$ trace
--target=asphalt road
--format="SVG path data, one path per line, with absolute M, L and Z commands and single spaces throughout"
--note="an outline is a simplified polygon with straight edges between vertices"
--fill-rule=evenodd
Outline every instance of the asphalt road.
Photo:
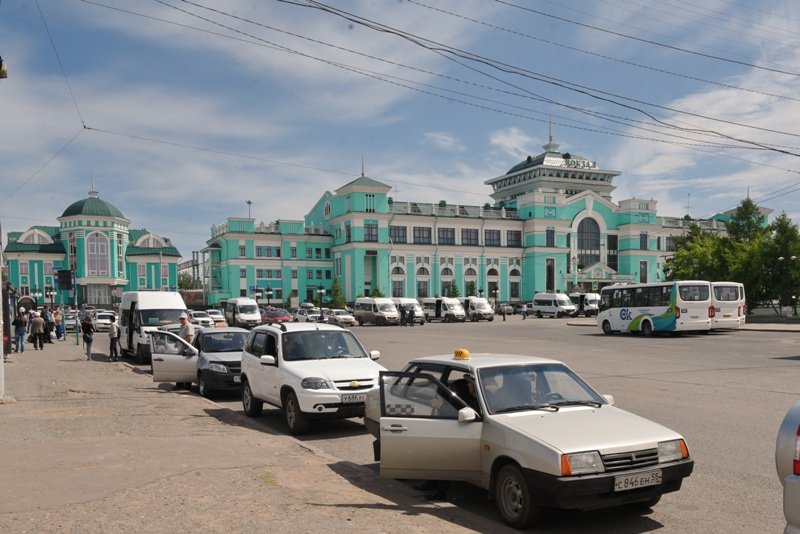
M 568 325 L 566 320 L 532 318 L 524 321 L 515 315 L 506 321 L 456 324 L 431 324 L 413 328 L 357 326 L 353 329 L 367 348 L 381 350 L 381 364 L 395 371 L 417 356 L 448 353 L 461 346 L 475 353 L 483 351 L 538 355 L 563 360 L 602 393 L 614 395 L 617 406 L 666 425 L 686 436 L 696 469 L 679 492 L 666 495 L 652 511 L 643 515 L 620 509 L 586 512 L 552 512 L 545 517 L 539 532 L 567 532 L 582 531 L 627 533 L 655 531 L 691 533 L 728 533 L 781 532 L 784 525 L 780 485 L 775 473 L 774 458 L 775 437 L 784 414 L 800 396 L 800 332 L 766 332 L 746 331 L 646 338 L 628 335 L 603 336 L 598 328 Z M 372 457 L 371 437 L 358 419 L 316 423 L 311 433 L 301 438 L 334 456 L 377 470 Z M 503 529 L 497 514 L 480 490 L 462 483 L 450 488 L 451 501 L 497 521 L 498 529 Z M 266 408 L 258 422 L 269 433 L 285 433 L 279 410 Z M 241 403 L 237 395 L 220 396 L 215 400 L 225 408 L 241 413 Z

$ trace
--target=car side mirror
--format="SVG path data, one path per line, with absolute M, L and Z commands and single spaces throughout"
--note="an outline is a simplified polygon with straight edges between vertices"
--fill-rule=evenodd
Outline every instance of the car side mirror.
M 371 350 L 373 351 L 370 351 L 370 357 L 372 360 L 376 360 L 380 358 L 380 351 L 375 350 Z
M 473 408 L 467 407 L 463 407 L 465 408 L 460 409 L 458 413 L 458 423 L 465 423 L 474 421 L 478 419 L 477 412 Z
M 260 357 L 260 361 L 261 365 L 275 365 L 276 361 L 275 356 L 269 355 L 263 355 Z
M 194 348 L 190 346 L 185 346 L 182 351 L 182 355 L 188 357 L 196 356 L 199 352 Z
M 603 396 L 608 403 L 608 404 L 613 406 L 615 403 L 613 395 L 603 395 Z

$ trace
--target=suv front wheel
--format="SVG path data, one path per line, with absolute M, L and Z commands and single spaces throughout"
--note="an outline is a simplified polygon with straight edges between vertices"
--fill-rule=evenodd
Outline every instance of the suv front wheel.
M 298 435 L 306 433 L 309 428 L 308 416 L 301 411 L 296 395 L 292 390 L 286 396 L 283 406 L 283 415 L 291 435 Z

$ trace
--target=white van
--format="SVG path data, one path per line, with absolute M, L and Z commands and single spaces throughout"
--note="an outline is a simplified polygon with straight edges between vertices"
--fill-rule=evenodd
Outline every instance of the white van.
M 472 321 L 486 320 L 490 321 L 494 321 L 494 310 L 486 298 L 480 297 L 470 296 L 464 298 L 463 305 L 467 318 Z
M 537 293 L 534 296 L 530 313 L 540 318 L 546 315 L 558 318 L 565 316 L 570 316 L 574 317 L 577 313 L 577 309 L 567 295 L 560 293 Z
M 423 308 L 425 315 L 427 321 L 438 320 L 445 322 L 464 322 L 466 319 L 465 311 L 461 303 L 457 298 L 445 297 L 437 297 L 433 298 L 423 298 Z
M 714 315 L 711 320 L 711 329 L 737 329 L 744 325 L 746 312 L 744 287 L 743 284 L 736 282 L 726 282 L 711 282 L 711 303 L 715 311 Z
M 576 308 L 576 316 L 581 314 L 586 317 L 597 316 L 600 304 L 600 295 L 597 293 L 584 293 L 575 292 L 568 294 L 571 301 Z
M 153 291 L 130 291 L 122 294 L 119 310 L 120 342 L 123 354 L 134 355 L 138 363 L 147 363 L 150 359 L 150 339 L 149 332 L 157 330 L 162 326 L 179 323 L 180 313 L 186 313 L 186 305 L 181 295 L 177 292 Z
M 360 297 L 356 299 L 354 307 L 354 316 L 360 326 L 366 323 L 372 323 L 380 326 L 387 325 L 399 325 L 399 313 L 393 301 L 389 298 Z
M 227 299 L 224 312 L 226 321 L 230 326 L 248 328 L 254 328 L 262 323 L 260 312 L 256 301 L 250 298 L 244 297 Z
M 405 297 L 396 297 L 392 299 L 399 312 L 402 306 L 406 311 L 406 317 L 410 308 L 414 310 L 414 322 L 424 326 L 426 320 L 424 311 L 416 299 Z

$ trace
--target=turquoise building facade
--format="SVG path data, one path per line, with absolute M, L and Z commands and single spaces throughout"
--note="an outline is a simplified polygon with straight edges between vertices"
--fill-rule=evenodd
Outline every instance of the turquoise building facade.
M 8 272 L 8 280 L 16 289 L 20 297 L 29 296 L 39 304 L 109 307 L 117 302 L 124 290 L 177 290 L 179 252 L 168 239 L 143 229 L 131 229 L 129 220 L 112 204 L 99 198 L 99 192 L 92 190 L 87 198 L 76 201 L 66 208 L 58 220 L 58 226 L 33 226 L 24 231 L 8 232 L 4 256 Z M 59 284 L 59 271 L 69 271 L 73 289 L 69 290 Z
M 213 305 L 233 296 L 254 296 L 273 304 L 296 305 L 304 301 L 323 302 L 334 280 L 338 281 L 346 301 L 377 294 L 418 298 L 448 295 L 480 295 L 501 301 L 530 301 L 536 292 L 596 291 L 604 285 L 623 282 L 653 282 L 664 278 L 664 260 L 672 254 L 672 238 L 685 230 L 682 220 L 657 216 L 657 201 L 633 198 L 614 203 L 611 198 L 618 171 L 602 170 L 596 163 L 581 156 L 561 152 L 551 138 L 540 155 L 527 158 L 502 175 L 486 180 L 493 202 L 478 206 L 438 202 L 398 202 L 390 195 L 391 187 L 364 174 L 332 192 L 324 192 L 302 220 L 281 220 L 266 224 L 247 218 L 230 218 L 223 224 L 213 227 L 204 253 L 209 303 Z

